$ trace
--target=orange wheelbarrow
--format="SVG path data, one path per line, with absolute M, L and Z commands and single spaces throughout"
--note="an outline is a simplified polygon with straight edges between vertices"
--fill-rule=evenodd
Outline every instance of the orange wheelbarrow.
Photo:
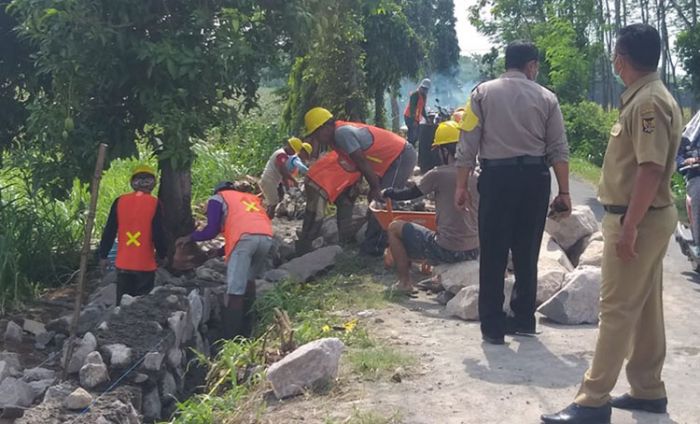
M 391 200 L 386 203 L 386 210 L 382 209 L 377 209 L 370 204 L 369 208 L 372 213 L 384 230 L 387 231 L 390 224 L 395 220 L 399 220 L 420 225 L 436 232 L 436 216 L 435 212 L 410 211 L 394 211 Z M 393 258 L 388 247 L 384 253 L 384 264 L 387 269 L 393 267 Z M 428 274 L 432 272 L 432 267 L 425 261 L 418 261 L 421 266 L 421 273 Z

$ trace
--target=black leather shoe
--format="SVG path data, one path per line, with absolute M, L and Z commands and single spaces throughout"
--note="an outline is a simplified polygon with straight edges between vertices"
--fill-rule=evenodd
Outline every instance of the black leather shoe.
M 573 403 L 558 413 L 541 416 L 541 421 L 546 424 L 555 424 L 559 423 L 576 424 L 611 424 L 611 408 L 610 404 L 599 407 L 589 407 L 581 406 Z
M 667 413 L 667 405 L 668 401 L 667 398 L 653 399 L 652 400 L 635 398 L 628 394 L 625 394 L 621 396 L 615 397 L 610 401 L 610 405 L 615 408 L 629 410 L 636 410 L 654 413 L 663 414 Z
M 538 334 L 535 327 L 536 326 L 528 327 L 522 325 L 512 317 L 506 317 L 505 334 L 508 335 L 519 335 L 534 336 Z
M 504 337 L 494 337 L 482 334 L 482 340 L 487 343 L 495 345 L 503 345 L 505 344 Z

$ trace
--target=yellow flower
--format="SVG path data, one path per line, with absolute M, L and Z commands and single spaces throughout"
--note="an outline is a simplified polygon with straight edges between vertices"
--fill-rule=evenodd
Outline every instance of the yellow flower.
M 323 333 L 326 333 L 331 331 L 331 327 L 328 325 L 324 325 L 321 330 L 322 330 Z
M 343 325 L 347 333 L 348 332 L 352 332 L 356 326 L 358 321 L 357 319 L 353 319 L 353 320 L 347 322 Z

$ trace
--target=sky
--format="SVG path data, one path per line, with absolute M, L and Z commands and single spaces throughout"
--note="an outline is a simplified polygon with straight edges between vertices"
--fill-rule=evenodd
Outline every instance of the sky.
M 478 33 L 474 27 L 469 23 L 467 8 L 475 4 L 477 0 L 454 0 L 455 8 L 455 13 L 457 20 L 456 29 L 460 47 L 461 55 L 469 55 L 473 53 L 482 54 L 486 53 L 491 49 L 491 44 L 486 37 Z

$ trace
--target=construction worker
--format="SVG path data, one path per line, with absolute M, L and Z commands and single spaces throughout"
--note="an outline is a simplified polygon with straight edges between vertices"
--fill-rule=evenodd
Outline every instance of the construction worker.
M 407 200 L 417 198 L 431 193 L 435 194 L 437 232 L 417 224 L 398 220 L 390 224 L 388 230 L 390 251 L 400 279 L 396 289 L 401 292 L 413 294 L 413 284 L 410 277 L 410 260 L 427 260 L 432 264 L 461 262 L 468 260 L 477 260 L 479 253 L 478 226 L 477 214 L 478 208 L 478 194 L 476 188 L 476 178 L 470 178 L 470 204 L 465 207 L 457 208 L 454 200 L 457 172 L 454 162 L 456 147 L 460 134 L 459 125 L 452 120 L 440 124 L 436 130 L 432 147 L 439 150 L 442 164 L 426 173 L 418 184 L 409 188 L 399 189 L 388 188 L 383 191 L 384 198 L 396 200 Z
M 534 44 L 526 42 L 513 42 L 507 46 L 505 57 L 506 72 L 498 78 L 481 84 L 474 88 L 462 119 L 461 127 L 462 133 L 456 156 L 459 173 L 455 198 L 459 207 L 464 207 L 469 196 L 468 181 L 475 167 L 478 154 L 481 171 L 479 178 L 480 201 L 479 206 L 480 266 L 479 313 L 483 340 L 488 343 L 504 344 L 504 334 L 536 334 L 536 319 L 537 265 L 550 197 L 551 184 L 549 167 L 553 166 L 560 191 L 551 206 L 564 217 L 570 214 L 571 204 L 569 193 L 568 149 L 562 116 L 556 95 L 535 82 L 539 67 L 539 53 Z M 512 252 L 515 277 L 511 306 L 514 316 L 507 318 L 503 310 L 504 296 L 504 278 L 509 251 Z
M 431 80 L 426 78 L 422 80 L 420 84 L 415 91 L 411 92 L 408 102 L 404 111 L 404 118 L 408 133 L 408 140 L 411 145 L 415 146 L 419 135 L 418 130 L 420 123 L 425 123 L 427 119 L 427 115 L 425 107 L 427 100 L 427 95 L 431 87 Z
M 163 221 L 161 207 L 157 198 L 151 195 L 156 183 L 156 171 L 148 165 L 139 165 L 133 169 L 130 181 L 133 192 L 118 197 L 112 204 L 108 218 L 104 228 L 98 251 L 101 269 L 104 273 L 109 265 L 108 256 L 116 238 L 118 239 L 115 266 L 117 270 L 117 292 L 116 305 L 119 305 L 123 295 L 138 296 L 150 293 L 154 286 L 157 258 L 163 261 L 167 253 L 167 243 L 162 224 Z
M 541 416 L 544 423 L 611 423 L 611 408 L 666 414 L 667 398 L 664 382 L 661 377 L 666 351 L 662 296 L 663 262 L 671 235 L 677 222 L 677 213 L 671 188 L 671 178 L 675 170 L 675 156 L 680 143 L 683 121 L 681 109 L 658 75 L 657 69 L 661 53 L 661 39 L 657 30 L 646 24 L 634 24 L 621 29 L 618 33 L 612 61 L 615 74 L 621 78 L 626 88 L 621 97 L 619 119 L 612 127 L 604 161 L 598 196 L 606 211 L 602 223 L 604 243 L 598 338 L 593 358 L 573 403 L 556 414 Z M 628 394 L 611 398 L 610 393 L 615 386 L 625 358 L 627 379 L 631 388 Z
M 335 120 L 329 111 L 320 107 L 315 107 L 307 112 L 305 116 L 306 137 L 319 146 L 330 146 L 338 155 L 338 160 L 342 167 L 346 167 L 347 171 L 358 172 L 369 182 L 369 189 L 368 200 L 381 200 L 381 189 L 390 187 L 402 188 L 413 172 L 417 159 L 417 154 L 413 146 L 397 135 L 389 131 L 376 127 L 358 123 Z M 370 215 L 365 239 L 360 249 L 361 253 L 377 256 L 382 254 L 386 245 L 386 235 L 374 217 Z
M 308 160 L 312 152 L 312 147 L 309 143 L 305 143 L 297 137 L 290 137 L 284 147 L 273 152 L 268 161 L 261 176 L 259 185 L 264 197 L 265 203 L 267 207 L 267 213 L 270 218 L 274 217 L 275 208 L 280 202 L 284 196 L 286 187 L 296 187 L 297 185 L 294 175 L 300 173 L 305 173 L 307 169 L 303 162 Z
M 306 206 L 301 234 L 296 246 L 296 254 L 303 254 L 311 250 L 313 241 L 320 236 L 325 215 L 326 207 L 329 202 L 336 205 L 336 218 L 340 243 L 350 242 L 359 229 L 353 225 L 353 211 L 354 203 L 359 194 L 357 184 L 361 178 L 360 172 L 356 171 L 334 151 L 330 151 L 322 156 L 310 166 L 305 185 Z
M 184 245 L 192 241 L 199 242 L 210 240 L 222 233 L 225 239 L 224 254 L 227 265 L 227 288 L 222 313 L 223 331 L 222 338 L 231 340 L 237 336 L 250 337 L 253 329 L 253 306 L 256 295 L 255 278 L 262 273 L 272 246 L 272 223 L 265 211 L 258 196 L 252 194 L 252 187 L 246 183 L 221 182 L 214 188 L 214 192 L 207 205 L 207 223 L 205 227 L 177 240 L 177 245 Z

